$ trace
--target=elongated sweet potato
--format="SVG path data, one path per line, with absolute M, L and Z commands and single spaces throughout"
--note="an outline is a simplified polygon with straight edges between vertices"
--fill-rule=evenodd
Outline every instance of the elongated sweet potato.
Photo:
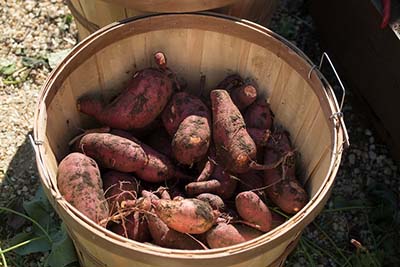
M 79 146 L 80 151 L 96 160 L 96 161 L 101 167 L 108 168 L 123 172 L 134 172 L 143 168 L 148 164 L 148 158 L 145 152 L 140 145 L 132 141 L 122 137 L 108 133 L 90 133 L 82 137 Z
M 160 114 L 166 105 L 172 93 L 172 87 L 173 83 L 165 71 L 158 69 L 148 68 L 139 71 L 135 74 L 132 80 L 126 89 L 122 92 L 110 103 L 105 103 L 101 96 L 85 95 L 78 100 L 77 106 L 78 110 L 86 114 L 94 117 L 101 123 L 109 126 L 113 128 L 124 129 L 126 130 L 143 128 L 152 123 L 155 118 Z
M 215 221 L 216 217 L 216 214 L 208 203 L 197 199 L 185 199 L 180 201 L 159 199 L 161 200 L 152 200 L 157 216 L 172 229 L 182 233 L 199 234 L 203 233 L 210 229 Z
M 125 138 L 137 144 L 142 148 L 145 153 L 147 160 L 146 164 L 139 168 L 134 171 L 140 179 L 149 182 L 155 183 L 159 182 L 163 182 L 174 177 L 179 178 L 190 178 L 181 172 L 171 161 L 167 156 L 155 150 L 149 146 L 141 142 L 128 132 L 120 130 L 112 130 L 111 133 Z
M 156 216 L 151 214 L 147 214 L 146 217 L 148 222 L 149 230 L 155 244 L 160 246 L 169 248 L 178 249 L 194 250 L 203 249 L 201 245 L 188 235 L 174 230 L 168 227 L 160 218 Z
M 266 204 L 260 199 L 258 195 L 253 192 L 249 191 L 245 191 L 240 193 L 236 196 L 235 201 L 236 208 L 239 214 L 245 221 L 249 222 L 255 226 L 257 230 L 264 232 L 268 232 L 271 228 L 272 222 L 272 218 L 271 213 Z
M 210 176 L 214 173 L 216 164 L 216 156 L 214 146 L 210 146 L 210 147 L 207 159 L 201 161 L 197 164 L 197 168 L 201 170 L 199 175 L 197 179 L 195 180 L 198 182 L 200 182 L 208 180 Z
M 195 197 L 198 199 L 206 202 L 215 210 L 223 211 L 225 209 L 225 205 L 223 200 L 217 195 L 209 193 L 203 193 Z
M 223 223 L 219 223 L 219 224 L 210 229 L 206 234 L 207 242 L 210 248 L 219 248 L 226 247 L 234 245 L 250 240 L 259 236 L 263 234 L 263 233 L 252 228 L 242 225 L 235 225 Z
M 162 114 L 162 120 L 165 128 L 172 138 L 172 151 L 175 158 L 182 164 L 190 165 L 201 160 L 206 155 L 210 143 L 211 135 L 210 124 L 211 126 L 211 115 L 207 106 L 198 98 L 186 92 L 181 92 L 174 94 L 171 100 L 166 107 Z
M 139 184 L 133 175 L 116 171 L 111 170 L 103 174 L 102 178 L 103 180 L 103 187 L 105 194 L 105 196 L 109 204 L 110 214 L 113 214 L 121 204 L 123 200 L 124 201 L 129 200 L 133 200 L 137 198 L 137 192 L 140 192 Z
M 272 128 L 273 120 L 273 115 L 268 104 L 265 99 L 259 98 L 252 104 L 248 107 L 244 114 L 244 119 L 247 127 L 250 128 L 254 128 L 262 130 L 269 130 Z
M 73 206 L 85 215 L 90 219 L 98 223 L 109 216 L 109 211 L 108 204 L 104 196 L 104 192 L 102 188 L 102 182 L 99 169 L 95 161 L 83 154 L 75 152 L 70 154 L 63 159 L 58 166 L 57 181 L 57 185 L 63 197 Z
M 214 90 L 210 93 L 213 115 L 213 138 L 216 148 L 217 158 L 222 165 L 228 170 L 234 173 L 244 173 L 259 165 L 254 162 L 256 155 L 256 145 L 246 130 L 246 126 L 239 110 L 233 103 L 227 91 L 223 90 Z

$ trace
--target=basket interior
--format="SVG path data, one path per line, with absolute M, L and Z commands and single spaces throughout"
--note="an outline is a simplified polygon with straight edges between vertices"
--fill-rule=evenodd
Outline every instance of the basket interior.
M 137 34 L 118 40 L 94 53 L 80 64 L 74 67 L 74 71 L 62 80 L 61 84 L 46 110 L 47 115 L 46 136 L 49 146 L 46 152 L 46 160 L 54 184 L 56 184 L 57 163 L 68 153 L 68 142 L 83 129 L 97 126 L 92 119 L 78 112 L 76 108 L 76 101 L 82 94 L 95 91 L 110 96 L 121 90 L 137 70 L 154 65 L 152 57 L 153 53 L 160 50 L 166 52 L 169 67 L 187 80 L 189 89 L 193 94 L 208 93 L 199 91 L 200 75 L 206 75 L 206 90 L 212 90 L 214 86 L 228 74 L 236 72 L 257 82 L 259 90 L 268 101 L 275 116 L 275 122 L 284 126 L 291 133 L 291 139 L 301 156 L 299 160 L 301 174 L 299 178 L 306 186 L 311 196 L 315 194 L 324 182 L 332 160 L 333 135 L 328 116 L 323 110 L 320 100 L 307 80 L 292 67 L 290 63 L 281 58 L 275 47 L 261 46 L 241 38 L 224 33 L 199 29 L 185 29 L 175 28 Z

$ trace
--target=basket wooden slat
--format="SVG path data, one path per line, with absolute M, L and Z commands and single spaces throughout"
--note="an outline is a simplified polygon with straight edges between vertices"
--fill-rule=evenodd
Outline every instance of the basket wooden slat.
M 330 116 L 338 111 L 338 105 L 330 87 L 321 81 L 325 79 L 317 69 L 311 72 L 312 64 L 302 52 L 285 40 L 267 29 L 251 23 L 210 14 L 167 14 L 148 16 L 110 25 L 81 42 L 51 74 L 40 93 L 34 128 L 35 139 L 45 142 L 39 148 L 38 160 L 43 162 L 44 167 L 40 172 L 47 196 L 67 226 L 79 253 L 83 266 L 241 266 L 279 266 L 293 247 L 301 232 L 318 214 L 329 197 L 340 161 L 346 133 L 342 119 Z M 170 67 L 187 80 L 189 91 L 199 94 L 200 75 L 207 75 L 205 90 L 210 91 L 226 75 L 235 72 L 254 79 L 263 95 L 270 103 L 277 122 L 289 130 L 295 145 L 301 154 L 299 162 L 303 174 L 301 178 L 311 197 L 308 205 L 284 224 L 256 239 L 228 248 L 199 251 L 172 250 L 140 243 L 120 237 L 96 225 L 66 202 L 61 196 L 56 185 L 57 164 L 68 152 L 68 141 L 82 129 L 96 126 L 91 119 L 75 110 L 76 101 L 83 93 L 98 91 L 109 97 L 122 89 L 135 71 L 153 65 L 152 54 L 160 49 L 166 53 Z

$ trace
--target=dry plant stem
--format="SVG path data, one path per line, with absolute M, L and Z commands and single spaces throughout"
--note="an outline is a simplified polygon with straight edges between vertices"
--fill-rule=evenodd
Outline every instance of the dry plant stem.
M 206 245 L 196 238 L 190 234 L 188 233 L 185 234 L 187 235 L 199 244 L 203 249 L 207 250 L 209 249 Z

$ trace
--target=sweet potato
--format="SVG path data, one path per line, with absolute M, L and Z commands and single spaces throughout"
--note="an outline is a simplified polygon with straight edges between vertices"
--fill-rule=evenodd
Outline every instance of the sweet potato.
M 206 232 L 207 230 L 211 228 L 216 218 L 216 214 L 208 203 L 197 199 L 185 199 L 180 201 L 159 199 L 161 200 L 152 200 L 152 204 L 154 205 L 155 212 L 160 219 L 170 228 L 182 233 L 199 234 Z
M 110 103 L 105 103 L 101 96 L 87 95 L 81 97 L 78 101 L 77 106 L 78 110 L 86 114 L 94 117 L 102 124 L 115 128 L 128 130 L 131 129 L 138 129 L 143 128 L 153 122 L 156 117 L 160 114 L 166 105 L 172 93 L 173 82 L 163 70 L 151 68 L 147 68 L 136 72 L 132 80 L 126 89 L 122 92 Z
M 237 180 L 231 175 L 223 170 L 221 166 L 217 165 L 212 175 L 210 180 L 206 181 L 189 183 L 185 188 L 186 191 L 189 196 L 192 196 L 203 193 L 212 193 L 216 194 L 222 198 L 227 199 L 231 197 L 234 193 L 236 189 L 237 184 Z
M 147 155 L 140 145 L 132 141 L 125 138 L 108 133 L 90 133 L 82 137 L 79 145 L 79 149 L 88 156 L 93 158 L 101 167 L 108 168 L 123 172 L 133 172 L 145 167 L 148 163 Z
M 243 79 L 240 75 L 236 74 L 231 74 L 224 78 L 215 88 L 224 89 L 228 91 L 229 91 L 233 88 L 236 88 L 241 86 L 244 84 L 244 80 Z
M 95 222 L 98 223 L 109 216 L 109 209 L 108 204 L 104 196 L 104 192 L 102 188 L 102 182 L 99 169 L 96 163 L 92 158 L 88 157 L 83 154 L 75 152 L 70 154 L 63 159 L 58 166 L 57 181 L 57 185 L 62 196 L 73 206 L 89 218 Z
M 197 179 L 195 180 L 198 182 L 200 182 L 208 180 L 215 170 L 216 162 L 216 156 L 214 146 L 210 146 L 208 155 L 207 159 L 204 160 L 199 162 L 197 165 L 198 169 L 200 169 L 201 170 L 199 175 Z
M 143 242 L 148 242 L 152 239 L 149 230 L 148 223 L 143 214 L 138 211 L 136 211 L 124 218 L 124 223 L 120 222 L 121 223 L 114 223 L 110 226 L 110 230 L 120 235 L 136 241 Z
M 190 165 L 202 159 L 206 155 L 210 143 L 211 135 L 210 124 L 211 126 L 211 115 L 207 106 L 198 98 L 186 92 L 181 92 L 174 94 L 171 100 L 166 107 L 162 114 L 162 120 L 165 128 L 172 138 L 172 151 L 176 159 L 183 164 Z
M 262 130 L 269 130 L 272 128 L 273 120 L 273 115 L 268 104 L 265 99 L 259 98 L 252 104 L 248 107 L 244 114 L 244 120 L 248 128 L 254 128 Z
M 137 192 L 140 192 L 139 184 L 135 178 L 135 177 L 129 174 L 116 171 L 109 171 L 104 173 L 102 177 L 103 181 L 103 187 L 105 194 L 107 200 L 109 205 L 110 213 L 113 214 L 121 204 L 123 200 L 124 201 L 129 200 L 133 200 L 137 198 Z
M 148 222 L 149 230 L 155 244 L 163 247 L 177 249 L 183 249 L 190 250 L 203 249 L 203 247 L 196 241 L 188 235 L 184 233 L 181 233 L 170 228 L 159 218 L 156 216 L 151 214 L 147 214 L 146 217 Z
M 235 201 L 236 208 L 239 214 L 245 221 L 249 222 L 255 226 L 257 230 L 264 232 L 268 232 L 271 228 L 272 218 L 271 213 L 266 204 L 260 199 L 258 195 L 253 192 L 249 191 L 245 191 L 240 193 L 236 196 Z
M 249 84 L 246 84 L 239 87 L 234 88 L 230 91 L 230 95 L 234 104 L 236 105 L 239 110 L 243 110 L 247 108 L 249 106 L 255 101 L 256 101 L 257 95 L 257 90 L 253 85 Z
M 223 211 L 225 209 L 225 205 L 223 200 L 217 195 L 209 193 L 203 193 L 195 197 L 198 199 L 206 202 L 215 210 Z
M 235 225 L 223 223 L 219 223 L 219 224 L 210 229 L 206 234 L 207 242 L 210 248 L 219 248 L 226 247 L 238 244 L 252 239 L 262 235 L 262 232 L 246 226 L 242 225 Z
M 186 178 L 191 179 L 177 168 L 166 155 L 160 153 L 149 146 L 141 142 L 128 132 L 120 130 L 112 130 L 111 133 L 127 139 L 137 144 L 142 148 L 145 153 L 147 160 L 146 164 L 139 168 L 134 171 L 140 179 L 152 183 L 163 182 L 174 177 L 179 178 Z
M 285 212 L 291 214 L 295 214 L 306 205 L 308 201 L 308 197 L 307 193 L 296 178 L 295 173 L 295 160 L 292 150 L 288 134 L 284 133 L 274 133 L 268 144 L 265 154 L 265 163 L 268 164 L 280 158 L 284 157 L 285 161 L 277 167 L 269 170 L 265 170 L 264 175 L 264 182 L 266 186 L 270 186 L 266 190 L 267 195 L 271 200 L 274 203 Z
M 214 90 L 210 93 L 213 115 L 213 139 L 215 143 L 217 158 L 222 165 L 228 170 L 234 173 L 244 173 L 248 171 L 256 156 L 256 145 L 246 130 L 246 126 L 239 110 L 233 103 L 227 91 L 223 90 Z
M 274 203 L 285 212 L 289 214 L 295 214 L 300 210 L 307 204 L 309 199 L 307 193 L 295 177 L 288 177 L 283 180 L 274 184 L 266 189 L 267 195 L 272 202 Z M 269 185 L 268 182 L 265 184 Z

